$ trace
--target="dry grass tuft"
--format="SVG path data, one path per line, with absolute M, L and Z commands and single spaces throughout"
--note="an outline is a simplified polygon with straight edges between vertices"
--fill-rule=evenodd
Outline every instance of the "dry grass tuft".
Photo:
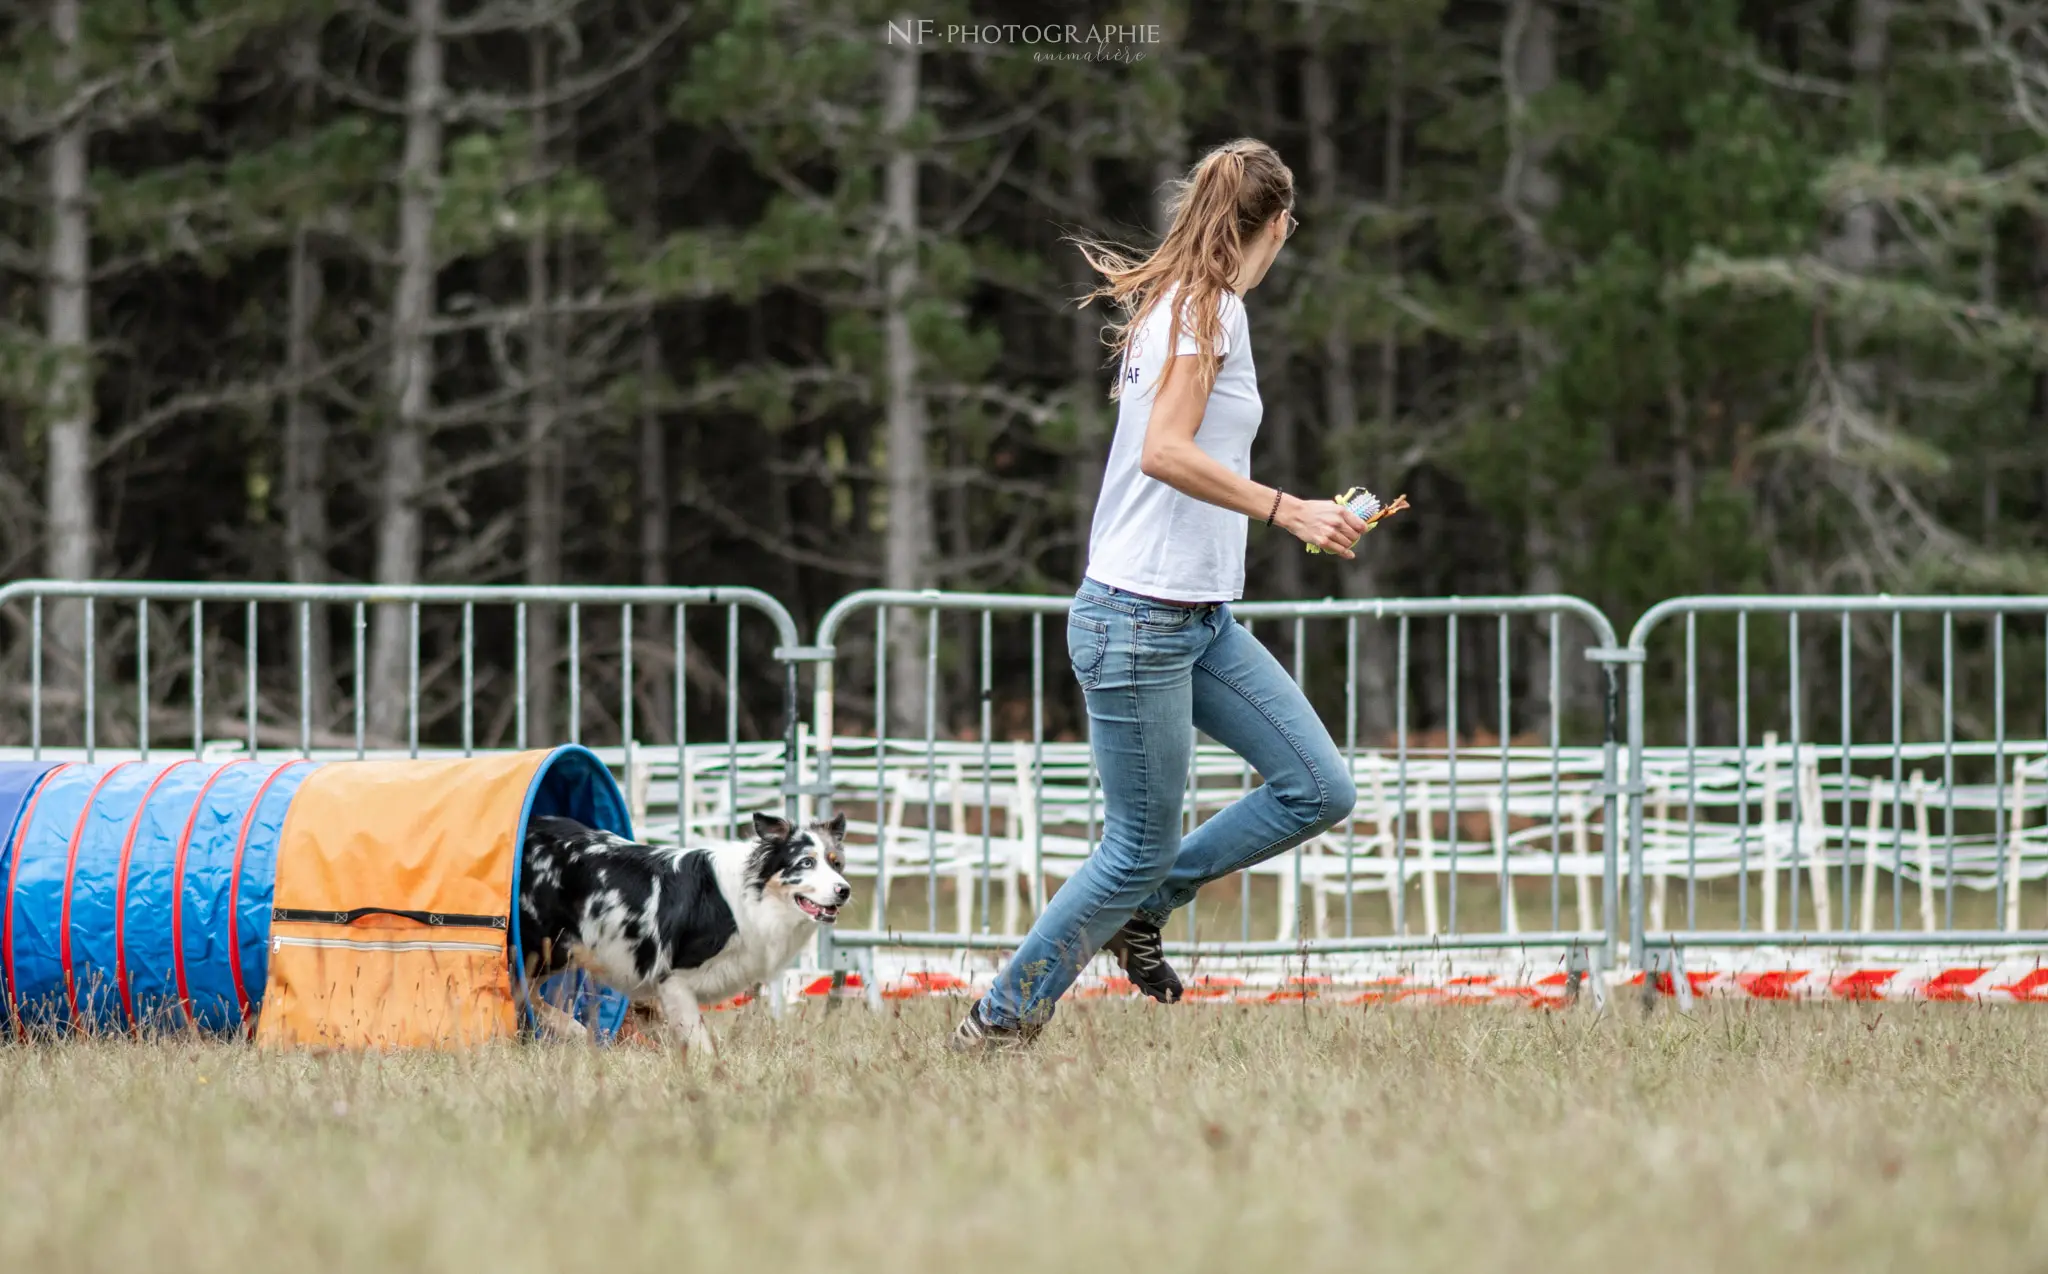
M 232 1046 L 91 1041 L 0 1049 L 0 1270 L 200 1272 L 235 1269 L 804 1271 L 1546 1269 L 2040 1269 L 2048 1258 L 2048 1218 L 2035 1193 L 2048 1168 L 2048 1015 L 1978 1007 L 1706 1005 L 1694 1019 L 1470 1009 L 1298 1011 L 1111 1003 L 1068 1008 L 1034 1055 L 986 1062 L 953 1058 L 936 1046 L 958 1006 L 922 1002 L 883 1016 L 852 1010 L 772 1022 L 759 1010 L 718 1016 L 725 1060 L 713 1075 L 647 1049 L 503 1048 L 465 1056 L 277 1056 Z

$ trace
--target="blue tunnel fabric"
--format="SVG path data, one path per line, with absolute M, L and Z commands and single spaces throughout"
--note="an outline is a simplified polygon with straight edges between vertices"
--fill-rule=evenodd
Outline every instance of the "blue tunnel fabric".
M 245 1025 L 242 1005 L 260 1000 L 266 970 L 270 907 L 279 834 L 293 792 L 313 766 L 301 762 L 212 764 L 187 760 L 163 764 L 67 765 L 48 773 L 12 840 L 16 858 L 5 903 L 12 918 L 0 960 L 10 972 L 11 1019 L 26 1028 L 120 1030 L 132 1025 L 182 1026 L 188 1005 L 195 1025 L 209 1032 L 229 1033 Z
M 186 979 L 186 995 L 196 1024 L 203 1030 L 226 1033 L 245 1027 L 248 1017 L 242 1005 L 259 1006 L 267 977 L 269 928 L 278 854 L 285 817 L 295 791 L 318 766 L 304 762 L 277 764 L 241 762 L 218 767 L 211 776 L 204 801 L 195 808 L 190 800 L 170 806 L 190 824 L 178 918 Z M 172 836 L 183 840 L 183 825 Z
M 119 1029 L 122 1004 L 118 974 L 119 909 L 123 901 L 119 869 L 127 833 L 164 770 L 137 762 L 107 768 L 83 812 L 83 834 L 69 842 L 65 875 L 69 881 L 68 907 L 61 891 L 55 897 L 59 918 L 59 961 L 54 988 L 71 1002 L 74 1024 L 89 1024 L 96 1029 Z M 76 828 L 53 828 L 59 835 Z M 23 997 L 34 1001 L 33 991 Z
M 69 765 L 52 772 L 32 800 L 16 837 L 6 905 L 9 917 L 5 962 L 9 970 L 14 1019 L 25 1027 L 58 1028 L 68 1020 L 69 1008 L 64 975 L 64 918 L 71 843 L 93 797 L 112 774 L 108 767 Z
M 204 762 L 186 759 L 162 763 L 0 763 L 0 1037 L 12 1031 L 192 1026 L 211 1034 L 244 1034 L 261 1004 L 267 979 L 273 896 L 286 816 L 300 785 L 321 765 L 303 760 Z M 534 770 L 515 832 L 520 846 L 532 817 L 558 814 L 629 838 L 634 832 L 623 796 L 603 761 L 584 747 L 567 745 L 544 756 Z M 608 1037 L 620 1029 L 629 1007 L 625 998 L 576 974 L 550 979 L 541 988 Z M 517 980 L 517 861 L 515 857 L 510 950 Z
M 515 985 L 524 988 L 524 968 L 519 956 L 521 919 L 517 905 L 523 850 L 529 822 L 534 817 L 560 816 L 631 839 L 634 834 L 629 813 L 616 781 L 595 754 L 578 745 L 555 748 L 535 772 L 517 830 L 520 859 L 515 859 L 511 940 Z M 533 992 L 557 1004 L 588 1024 L 593 1022 L 600 1039 L 615 1037 L 625 1020 L 631 1004 L 623 995 L 594 983 L 584 974 L 575 971 L 544 979 Z
M 11 1029 L 12 1015 L 5 1010 L 12 1002 L 8 938 L 13 919 L 9 909 L 10 875 L 16 862 L 15 847 L 21 820 L 48 773 L 63 767 L 57 762 L 0 762 L 0 1038 Z
M 57 762 L 0 762 L 0 882 L 4 882 L 7 863 L 18 821 L 30 798 L 45 776 L 62 764 Z

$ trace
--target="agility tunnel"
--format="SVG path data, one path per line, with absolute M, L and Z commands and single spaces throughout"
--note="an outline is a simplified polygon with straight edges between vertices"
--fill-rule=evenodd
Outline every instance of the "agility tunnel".
M 524 1002 L 516 901 L 520 852 L 529 818 L 555 813 L 630 837 L 631 823 L 619 787 L 594 753 L 572 746 L 460 760 L 373 762 L 256 761 L 84 764 L 0 763 L 0 1032 L 16 1036 L 165 1030 L 252 1037 L 267 1045 L 376 1048 L 463 1047 L 518 1034 Z M 557 984 L 535 989 L 585 1003 L 603 1034 L 617 1029 L 627 1005 L 613 993 Z

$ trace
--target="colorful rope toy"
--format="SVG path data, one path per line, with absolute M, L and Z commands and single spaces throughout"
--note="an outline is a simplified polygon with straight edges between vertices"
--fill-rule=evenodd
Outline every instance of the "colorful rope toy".
M 1366 533 L 1371 532 L 1381 520 L 1395 513 L 1410 507 L 1405 495 L 1397 496 L 1392 503 L 1383 505 L 1377 496 L 1363 487 L 1352 487 L 1334 498 L 1334 502 L 1344 506 L 1366 522 Z M 1309 553 L 1319 554 L 1324 551 L 1311 543 L 1304 546 Z

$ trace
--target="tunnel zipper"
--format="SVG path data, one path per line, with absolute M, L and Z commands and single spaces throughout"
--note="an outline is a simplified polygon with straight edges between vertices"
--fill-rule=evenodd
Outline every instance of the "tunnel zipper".
M 273 953 L 286 947 L 325 948 L 403 952 L 412 951 L 471 951 L 497 953 L 505 951 L 502 943 L 407 939 L 385 941 L 360 939 L 316 938 L 274 935 L 270 941 Z

